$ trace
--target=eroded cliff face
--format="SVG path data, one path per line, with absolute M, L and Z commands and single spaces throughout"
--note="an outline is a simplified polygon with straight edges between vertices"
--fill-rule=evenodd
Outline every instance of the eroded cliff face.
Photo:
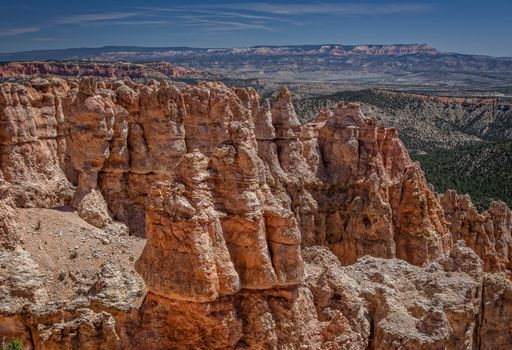
M 144 288 L 135 273 L 114 267 L 100 269 L 94 280 L 58 305 L 46 291 L 45 278 L 34 272 L 28 295 L 12 277 L 14 267 L 3 270 L 2 303 L 14 296 L 21 298 L 1 313 L 0 333 L 22 336 L 37 349 L 100 348 L 311 349 L 434 349 L 444 346 L 451 349 L 477 348 L 494 323 L 508 322 L 500 311 L 509 306 L 482 307 L 482 295 L 493 298 L 492 292 L 485 293 L 485 279 L 481 262 L 473 251 L 453 242 L 462 238 L 483 260 L 486 271 L 509 271 L 507 241 L 510 237 L 510 216 L 494 214 L 494 209 L 473 220 L 491 221 L 480 234 L 493 237 L 484 245 L 469 238 L 473 231 L 465 232 L 460 204 L 438 199 L 429 188 L 418 164 L 411 161 L 395 130 L 375 126 L 375 120 L 364 115 L 356 104 L 339 104 L 334 111 L 324 109 L 313 123 L 300 125 L 286 87 L 271 106 L 251 89 L 230 89 L 219 83 L 205 83 L 180 89 L 165 82 L 151 81 L 144 86 L 130 81 L 98 82 L 87 78 L 74 82 L 52 78 L 25 85 L 2 84 L 0 98 L 1 239 L 6 261 L 21 254 L 17 267 L 36 272 L 37 264 L 23 249 L 30 249 L 18 232 L 17 215 L 22 208 L 50 208 L 69 206 L 89 224 L 112 237 L 127 230 L 133 236 L 145 237 L 146 245 L 134 266 L 146 283 Z M 505 334 L 495 342 L 511 344 Z M 507 278 L 500 282 L 507 289 Z
M 512 269 L 512 212 L 505 203 L 499 201 L 491 203 L 490 207 L 485 211 L 480 214 L 473 205 L 468 195 L 459 195 L 453 191 L 449 191 L 440 197 L 449 225 L 454 240 L 464 240 L 467 246 L 475 250 L 484 262 L 486 271 L 493 272 L 510 272 Z

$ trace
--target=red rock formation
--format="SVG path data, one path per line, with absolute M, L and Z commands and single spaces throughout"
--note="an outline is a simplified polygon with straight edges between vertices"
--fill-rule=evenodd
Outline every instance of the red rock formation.
M 18 206 L 31 207 L 49 207 L 62 205 L 69 200 L 73 193 L 72 188 L 61 168 L 64 164 L 64 140 L 62 100 L 68 92 L 68 87 L 66 83 L 57 79 L 44 82 L 40 81 L 28 86 L 13 84 L 4 84 L 0 86 L 0 107 L 2 111 L 0 115 L 0 147 L 1 167 L 3 178 L 9 186 L 9 191 L 14 191 L 13 198 Z
M 0 92 L 0 184 L 1 244 L 9 249 L 0 259 L 20 262 L 0 273 L 4 286 L 0 288 L 0 300 L 12 300 L 0 314 L 0 327 L 10 336 L 31 330 L 33 345 L 47 349 L 68 348 L 75 344 L 96 349 L 107 343 L 109 348 L 292 349 L 397 349 L 476 348 L 484 329 L 487 337 L 495 319 L 500 324 L 509 319 L 499 313 L 506 305 L 487 311 L 480 309 L 483 278 L 481 263 L 472 251 L 451 242 L 463 238 L 484 260 L 486 271 L 509 269 L 507 228 L 510 234 L 510 211 L 495 204 L 487 214 L 465 216 L 460 199 L 445 196 L 440 202 L 429 188 L 418 164 L 411 161 L 395 130 L 375 126 L 375 119 L 365 116 L 356 104 L 339 104 L 333 112 L 325 110 L 314 122 L 300 126 L 287 89 L 282 89 L 273 105 L 262 103 L 253 89 L 230 89 L 219 83 L 205 83 L 180 89 L 167 83 L 97 82 L 84 78 L 77 83 L 54 79 L 24 85 L 2 84 Z M 145 280 L 148 291 L 141 306 L 134 297 L 143 291 L 134 278 L 105 268 L 98 276 L 98 282 L 69 305 L 46 304 L 43 276 L 26 274 L 33 283 L 26 285 L 11 276 L 18 271 L 36 270 L 30 258 L 11 249 L 20 250 L 13 207 L 50 207 L 72 204 L 84 220 L 109 232 L 122 221 L 133 234 L 147 237 L 146 246 L 135 267 Z M 464 223 L 477 220 L 483 228 L 476 233 L 489 241 L 472 241 Z M 487 317 L 483 328 L 478 317 Z M 501 282 L 505 294 L 509 282 Z M 22 303 L 30 306 L 22 315 Z
M 393 129 L 375 128 L 374 120 L 364 116 L 356 105 L 339 105 L 333 116 L 322 121 L 301 126 L 294 112 L 289 91 L 283 90 L 269 112 L 269 106 L 260 107 L 257 95 L 250 89 L 230 90 L 222 85 L 209 84 L 185 88 L 182 93 L 174 87 L 153 82 L 145 86 L 103 83 L 99 89 L 92 79 L 82 79 L 78 86 L 59 81 L 41 82 L 36 86 L 4 85 L 3 119 L 6 126 L 3 130 L 4 178 L 21 190 L 14 197 L 20 205 L 54 206 L 69 200 L 69 196 L 58 195 L 40 203 L 29 203 L 45 197 L 37 192 L 27 200 L 26 184 L 42 184 L 31 191 L 48 191 L 47 197 L 57 192 L 54 187 L 61 186 L 68 191 L 77 185 L 72 203 L 96 225 L 102 227 L 111 223 L 100 203 L 104 197 L 114 219 L 123 220 L 133 231 L 142 233 L 145 227 L 140 223 L 148 203 L 140 197 L 146 197 L 154 181 L 173 181 L 173 174 L 180 157 L 196 150 L 206 157 L 209 190 L 230 254 L 239 257 L 239 273 L 256 262 L 243 261 L 248 253 L 236 252 L 248 246 L 259 247 L 252 253 L 262 270 L 257 285 L 287 284 L 296 279 L 284 261 L 273 261 L 279 271 L 269 271 L 271 250 L 262 242 L 269 240 L 274 251 L 289 251 L 298 257 L 298 226 L 301 231 L 303 245 L 320 244 L 330 246 L 343 263 L 351 263 L 364 254 L 386 257 L 399 257 L 416 264 L 428 263 L 449 249 L 451 242 L 443 220 L 442 210 L 430 191 L 417 165 L 412 163 Z M 32 157 L 46 155 L 43 169 L 32 169 L 26 160 L 16 158 L 21 151 L 8 151 L 8 148 L 28 148 Z M 80 205 L 83 198 L 98 211 L 94 213 Z M 281 232 L 283 227 L 287 227 L 285 237 Z M 241 282 L 246 288 L 252 283 Z M 245 234 L 237 232 L 243 226 Z
M 446 217 L 450 224 L 450 229 L 454 240 L 462 240 L 478 254 L 484 262 L 485 270 L 491 272 L 511 272 L 512 268 L 512 211 L 502 202 L 492 202 L 488 210 L 479 213 L 472 203 L 468 195 L 459 195 L 453 191 L 449 191 L 441 197 L 441 202 L 444 208 Z
M 195 347 L 202 349 L 271 349 L 276 348 L 299 349 L 397 349 L 401 348 L 412 349 L 476 349 L 483 278 L 481 261 L 470 249 L 457 245 L 450 254 L 423 268 L 413 266 L 401 260 L 366 257 L 351 266 L 341 267 L 336 257 L 326 248 L 311 247 L 304 250 L 306 284 L 296 287 L 255 291 L 243 290 L 231 296 L 221 297 L 209 303 L 201 303 L 163 298 L 149 292 L 141 311 L 141 326 L 129 334 L 130 346 L 150 349 L 157 346 L 184 349 Z M 498 311 L 494 310 L 487 316 L 501 324 L 506 318 L 496 318 Z
M 366 254 L 388 258 L 398 257 L 419 265 L 428 263 L 449 249 L 451 242 L 444 220 L 442 209 L 430 190 L 418 165 L 412 162 L 393 129 L 376 128 L 374 120 L 364 116 L 356 104 L 339 105 L 331 117 L 326 110 L 315 122 L 300 127 L 294 113 L 289 94 L 284 90 L 278 98 L 273 111 L 274 124 L 278 136 L 273 141 L 259 140 L 259 155 L 271 165 L 271 176 L 282 183 L 272 185 L 285 187 L 285 191 L 272 187 L 273 192 L 279 193 L 286 192 L 283 200 L 291 205 L 301 224 L 304 245 L 320 244 L 329 246 L 342 262 L 349 263 Z

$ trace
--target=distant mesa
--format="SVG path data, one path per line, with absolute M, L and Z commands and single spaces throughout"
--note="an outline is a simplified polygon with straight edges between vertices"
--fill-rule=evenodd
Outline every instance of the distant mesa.
M 144 60 L 160 60 L 175 57 L 196 57 L 208 55 L 218 56 L 223 55 L 229 56 L 258 55 L 266 56 L 285 55 L 325 56 L 356 55 L 394 55 L 417 54 L 440 54 L 438 50 L 426 44 L 402 44 L 380 45 L 352 45 L 326 44 L 324 45 L 297 45 L 275 46 L 259 46 L 235 48 L 200 48 L 178 47 L 154 47 L 122 46 L 107 46 L 99 48 L 78 48 L 47 50 L 40 50 L 0 54 L 0 61 L 64 60 L 95 60 L 102 61 L 139 59 Z

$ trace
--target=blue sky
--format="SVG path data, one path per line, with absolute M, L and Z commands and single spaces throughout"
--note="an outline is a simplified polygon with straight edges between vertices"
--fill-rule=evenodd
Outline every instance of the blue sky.
M 471 0 L 407 0 L 320 1 L 259 1 L 225 0 L 210 1 L 188 0 L 175 1 L 153 0 L 138 1 L 130 0 L 0 0 L 0 52 L 8 52 L 26 50 L 77 47 L 95 47 L 109 45 L 218 47 L 231 47 L 263 45 L 310 44 L 339 43 L 352 44 L 427 43 L 443 51 L 502 56 L 512 56 L 512 0 L 475 1 Z

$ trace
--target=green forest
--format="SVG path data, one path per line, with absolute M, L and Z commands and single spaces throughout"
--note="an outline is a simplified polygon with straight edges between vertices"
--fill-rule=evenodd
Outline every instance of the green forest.
M 449 189 L 453 189 L 460 193 L 468 193 L 476 207 L 480 210 L 486 209 L 492 200 L 502 200 L 512 207 L 512 141 L 503 141 L 499 142 L 485 142 L 466 145 L 450 150 L 441 150 L 422 155 L 412 155 L 414 159 L 419 161 L 428 181 L 434 185 L 436 191 L 442 193 Z

